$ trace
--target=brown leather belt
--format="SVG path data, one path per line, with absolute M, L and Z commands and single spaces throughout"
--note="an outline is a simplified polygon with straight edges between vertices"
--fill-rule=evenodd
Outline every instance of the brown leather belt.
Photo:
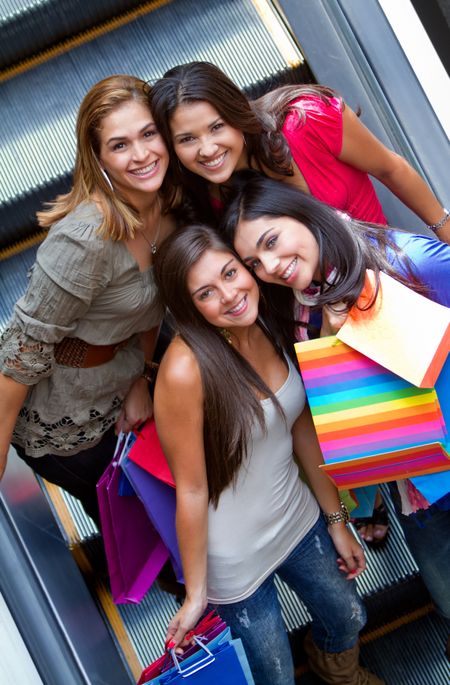
M 90 344 L 79 338 L 74 338 L 66 337 L 54 346 L 54 356 L 57 363 L 61 365 L 80 368 L 88 368 L 98 366 L 108 362 L 112 360 L 117 352 L 124 347 L 129 342 L 130 338 L 116 344 L 100 345 L 96 345 Z

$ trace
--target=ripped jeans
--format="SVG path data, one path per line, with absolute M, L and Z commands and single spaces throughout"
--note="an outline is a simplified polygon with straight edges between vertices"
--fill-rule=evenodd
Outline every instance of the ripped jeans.
M 320 515 L 318 520 L 285 561 L 277 568 L 276 573 L 303 601 L 312 616 L 312 633 L 314 641 L 319 648 L 327 652 L 342 652 L 354 646 L 358 639 L 358 635 L 366 620 L 365 608 L 356 592 L 355 582 L 347 580 L 337 567 L 337 554 L 323 519 Z M 240 637 L 244 645 L 256 685 L 294 685 L 294 665 L 272 573 L 250 597 L 240 602 L 215 606 L 219 614 L 229 626 L 233 637 Z

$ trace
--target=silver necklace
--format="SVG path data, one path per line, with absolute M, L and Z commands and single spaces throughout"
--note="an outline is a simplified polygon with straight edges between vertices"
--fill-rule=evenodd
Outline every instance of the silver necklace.
M 157 251 L 157 242 L 159 238 L 161 226 L 161 220 L 162 216 L 161 211 L 161 202 L 159 196 L 157 196 L 158 205 L 159 209 L 159 218 L 158 225 L 154 239 L 150 241 L 142 230 L 141 234 L 142 236 L 149 246 L 150 246 L 151 254 L 155 255 Z

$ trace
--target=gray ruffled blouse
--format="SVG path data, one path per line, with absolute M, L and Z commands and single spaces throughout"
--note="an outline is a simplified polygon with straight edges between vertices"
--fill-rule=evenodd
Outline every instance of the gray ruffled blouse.
M 46 238 L 38 250 L 25 295 L 17 302 L 10 322 L 0 338 L 0 372 L 31 388 L 15 426 L 13 441 L 23 446 L 28 455 L 37 457 L 49 454 L 70 455 L 97 444 L 104 432 L 117 420 L 123 400 L 132 384 L 142 373 L 144 359 L 137 334 L 160 325 L 164 310 L 157 296 L 152 267 L 143 273 L 124 243 L 103 239 L 96 233 L 103 217 L 94 203 L 84 203 L 51 228 Z M 91 344 L 113 344 L 132 338 L 109 362 L 93 368 L 75 368 L 56 364 L 53 346 L 67 336 L 80 338 Z

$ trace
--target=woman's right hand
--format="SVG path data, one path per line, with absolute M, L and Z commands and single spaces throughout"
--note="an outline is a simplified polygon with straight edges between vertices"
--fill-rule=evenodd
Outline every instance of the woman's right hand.
M 205 610 L 207 605 L 206 600 L 202 601 L 197 601 L 186 599 L 181 608 L 169 623 L 166 635 L 166 645 L 168 649 L 186 647 L 189 643 L 185 638 L 186 634 L 196 626 Z M 182 651 L 182 648 L 176 651 Z

